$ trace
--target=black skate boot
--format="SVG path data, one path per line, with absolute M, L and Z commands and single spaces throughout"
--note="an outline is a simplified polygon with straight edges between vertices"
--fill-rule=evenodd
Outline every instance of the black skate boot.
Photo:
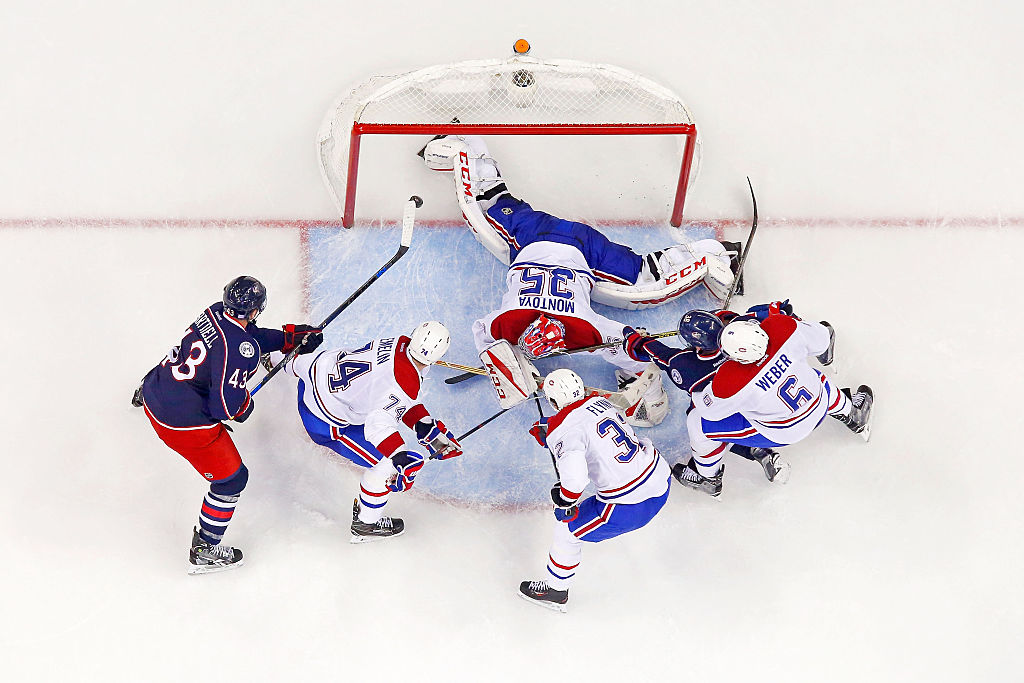
M 558 611 L 563 613 L 567 612 L 568 590 L 557 590 L 550 587 L 546 581 L 523 581 L 520 585 L 518 594 L 525 599 L 544 608 Z
M 829 345 L 826 351 L 816 357 L 819 362 L 822 366 L 828 366 L 833 362 L 834 356 L 835 334 L 834 328 L 826 321 L 822 321 L 819 323 L 828 329 L 830 336 L 830 340 Z
M 140 384 L 133 394 L 132 402 L 132 406 L 138 408 L 143 406 L 142 392 L 143 390 L 143 383 Z
M 790 467 L 789 463 L 781 459 L 779 452 L 768 448 L 760 448 L 756 447 L 751 449 L 751 458 L 759 463 L 762 467 L 766 477 L 771 482 L 778 480 L 783 483 L 788 479 L 789 471 Z
M 873 393 L 870 387 L 866 385 L 860 385 L 854 394 L 848 387 L 842 389 L 852 404 L 852 408 L 848 416 L 834 415 L 832 416 L 844 424 L 852 431 L 860 435 L 865 441 L 869 441 L 871 430 L 871 422 L 873 407 Z
M 383 517 L 375 523 L 371 524 L 360 521 L 358 517 L 360 507 L 358 499 L 354 499 L 351 529 L 351 543 L 362 543 L 399 536 L 404 533 L 404 521 L 400 518 Z
M 736 254 L 730 254 L 730 267 L 735 278 L 739 267 L 739 263 L 742 252 L 742 242 L 727 242 L 723 241 L 722 244 L 727 251 L 734 252 Z M 739 296 L 744 294 L 744 279 L 742 273 L 740 273 L 734 295 Z
M 722 490 L 723 473 L 725 468 L 724 463 L 716 475 L 710 478 L 705 477 L 696 471 L 696 463 L 692 457 L 686 464 L 678 463 L 672 467 L 672 475 L 683 485 L 715 497 L 719 496 Z
M 200 537 L 198 528 L 194 528 L 189 558 L 188 575 L 218 572 L 238 567 L 243 564 L 243 555 L 240 550 L 226 545 L 211 545 Z

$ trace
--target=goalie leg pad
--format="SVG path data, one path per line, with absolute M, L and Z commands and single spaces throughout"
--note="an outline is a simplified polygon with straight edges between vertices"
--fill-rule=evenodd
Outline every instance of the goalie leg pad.
M 482 350 L 480 357 L 495 390 L 501 408 L 505 409 L 510 408 L 524 401 L 537 390 L 540 374 L 529 360 L 505 340 L 500 340 Z

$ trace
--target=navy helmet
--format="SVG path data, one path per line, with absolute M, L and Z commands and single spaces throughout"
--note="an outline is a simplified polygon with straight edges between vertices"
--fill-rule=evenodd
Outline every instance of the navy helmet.
M 699 349 L 710 350 L 716 350 L 720 349 L 719 337 L 724 325 L 723 321 L 713 313 L 701 310 L 692 310 L 683 315 L 679 322 L 678 331 L 680 338 L 690 345 Z
M 225 286 L 222 300 L 225 314 L 238 319 L 253 320 L 265 309 L 267 301 L 266 287 L 255 278 L 250 276 L 238 276 Z

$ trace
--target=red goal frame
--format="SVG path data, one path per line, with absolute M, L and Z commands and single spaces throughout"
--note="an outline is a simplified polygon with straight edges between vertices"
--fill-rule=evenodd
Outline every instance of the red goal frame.
M 697 132 L 694 124 L 465 124 L 458 123 L 426 124 L 401 124 L 361 123 L 356 121 L 351 128 L 343 218 L 343 227 L 352 228 L 354 221 L 361 139 L 363 135 L 453 135 L 464 134 L 487 135 L 681 135 L 684 139 L 684 147 L 670 223 L 674 228 L 681 225 L 687 187 L 697 141 Z

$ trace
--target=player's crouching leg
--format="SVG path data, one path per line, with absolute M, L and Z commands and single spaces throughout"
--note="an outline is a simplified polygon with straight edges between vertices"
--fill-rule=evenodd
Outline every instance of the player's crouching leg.
M 382 513 L 391 493 L 405 491 L 412 487 L 417 473 L 423 467 L 424 459 L 422 455 L 413 451 L 399 451 L 389 458 L 382 458 L 379 462 L 364 473 L 360 486 L 360 493 L 353 503 L 353 514 L 351 528 L 351 543 L 361 543 L 399 536 L 405 532 L 405 522 L 400 518 L 393 518 Z

